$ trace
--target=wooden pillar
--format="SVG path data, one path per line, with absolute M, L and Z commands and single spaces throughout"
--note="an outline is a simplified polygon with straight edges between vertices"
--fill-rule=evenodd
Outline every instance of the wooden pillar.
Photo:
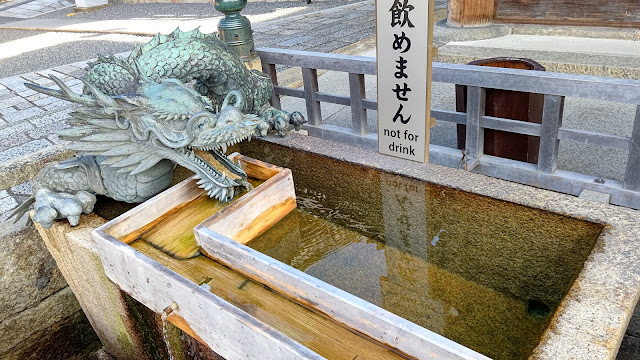
M 479 26 L 488 25 L 492 23 L 495 17 L 496 9 L 498 0 L 448 0 L 448 13 L 447 24 L 451 26 Z

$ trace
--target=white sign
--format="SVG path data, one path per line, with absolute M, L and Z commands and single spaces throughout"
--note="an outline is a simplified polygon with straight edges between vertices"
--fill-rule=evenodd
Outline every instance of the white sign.
M 430 118 L 431 48 L 430 44 L 433 24 L 430 14 L 433 0 L 376 0 L 377 36 L 378 132 L 378 148 L 381 153 L 421 162 L 428 162 L 429 128 Z

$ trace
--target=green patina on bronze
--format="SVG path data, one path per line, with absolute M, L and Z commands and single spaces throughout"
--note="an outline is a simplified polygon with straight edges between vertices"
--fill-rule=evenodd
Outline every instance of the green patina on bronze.
M 269 77 L 260 71 L 247 69 L 242 59 L 233 52 L 229 48 L 215 33 L 203 34 L 197 29 L 186 33 L 177 29 L 169 35 L 158 34 L 146 44 L 136 47 L 127 58 L 123 59 L 112 56 L 102 57 L 88 65 L 85 79 L 108 95 L 113 96 L 135 92 L 141 81 L 158 82 L 162 79 L 177 79 L 184 83 L 195 81 L 195 88 L 200 94 L 208 97 L 214 106 L 220 106 L 229 92 L 235 90 L 242 94 L 244 101 L 241 109 L 246 113 L 259 114 L 269 107 L 268 102 L 273 91 L 273 86 Z
M 158 34 L 147 44 L 136 47 L 127 58 L 102 57 L 87 66 L 83 94 L 76 93 L 54 76 L 50 77 L 61 89 L 49 89 L 33 84 L 25 84 L 30 89 L 80 105 L 72 114 L 71 127 L 58 133 L 66 140 L 71 141 L 69 148 L 79 152 L 79 157 L 46 166 L 32 181 L 34 195 L 16 210 L 14 214 L 22 214 L 35 202 L 33 220 L 49 228 L 55 219 L 67 218 L 73 226 L 78 223 L 80 214 L 92 212 L 96 199 L 94 194 L 105 195 L 119 201 L 138 203 L 146 200 L 163 190 L 171 183 L 172 173 L 176 163 L 194 172 L 200 186 L 211 196 L 223 201 L 231 201 L 240 190 L 252 188 L 243 170 L 225 157 L 227 147 L 256 136 L 265 136 L 270 129 L 284 135 L 292 123 L 297 130 L 305 119 L 299 112 L 289 113 L 271 107 L 268 102 L 273 92 L 273 85 L 266 74 L 251 69 L 214 34 L 203 34 L 197 29 L 185 33 L 177 29 L 169 35 Z M 209 151 L 214 160 L 222 164 L 223 172 L 196 154 L 194 150 Z

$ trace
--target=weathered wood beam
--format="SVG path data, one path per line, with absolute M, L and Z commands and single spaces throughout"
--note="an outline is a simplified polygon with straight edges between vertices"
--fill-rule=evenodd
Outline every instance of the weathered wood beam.
M 203 256 L 182 260 L 176 259 L 142 241 L 137 241 L 131 244 L 135 249 L 197 284 L 206 283 L 210 286 L 211 292 L 248 313 L 252 316 L 284 334 L 327 359 L 347 360 L 358 359 L 406 359 L 408 358 L 396 353 L 385 346 L 355 333 L 345 327 L 282 296 L 259 284 L 248 280 L 239 274 L 220 264 Z M 185 329 L 186 323 L 180 319 L 170 317 L 170 320 L 178 320 L 173 324 L 193 334 L 193 330 Z M 270 358 L 265 353 L 263 358 Z
M 479 26 L 491 24 L 495 18 L 496 10 L 496 0 L 448 0 L 448 13 L 447 24 L 453 26 Z

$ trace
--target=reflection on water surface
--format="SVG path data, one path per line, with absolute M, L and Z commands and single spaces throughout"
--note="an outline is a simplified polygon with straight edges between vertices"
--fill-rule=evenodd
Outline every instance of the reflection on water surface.
M 495 359 L 526 359 L 535 347 L 558 305 L 568 290 L 599 235 L 602 226 L 469 193 L 352 165 L 306 153 L 290 154 L 292 150 L 261 142 L 241 149 L 246 155 L 292 169 L 299 208 L 249 245 L 253 248 L 407 319 Z

